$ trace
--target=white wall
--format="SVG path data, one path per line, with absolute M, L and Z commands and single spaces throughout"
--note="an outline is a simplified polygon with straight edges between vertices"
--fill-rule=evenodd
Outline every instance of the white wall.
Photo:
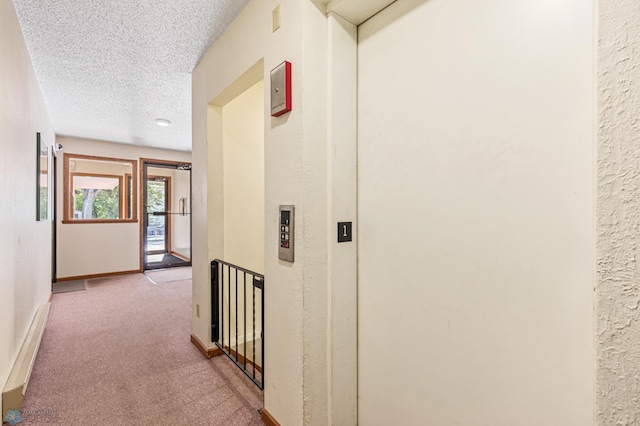
M 638 89 L 640 70 L 638 52 L 640 48 L 640 12 L 637 2 L 632 0 L 599 0 L 598 5 L 599 16 L 598 33 L 598 92 L 597 231 L 597 254 L 596 331 L 597 387 L 596 412 L 597 424 L 602 426 L 633 425 L 640 423 L 640 313 L 638 309 L 640 302 L 640 277 L 638 270 L 640 210 L 640 135 L 637 118 L 640 114 L 640 93 Z
M 357 27 L 334 13 L 329 13 L 327 34 L 328 56 L 328 85 L 327 149 L 328 227 L 327 237 L 328 243 L 327 259 L 328 279 L 328 318 L 330 322 L 327 343 L 329 393 L 327 403 L 330 424 L 357 425 L 357 250 L 358 238 L 356 217 L 357 205 L 357 104 Z M 353 222 L 353 242 L 338 243 L 335 232 L 337 222 Z
M 86 223 L 62 224 L 63 212 L 63 157 L 59 157 L 58 170 L 58 218 L 57 273 L 58 279 L 130 271 L 139 271 L 141 266 L 140 261 L 140 203 L 136 203 L 138 221 L 134 223 L 112 223 L 92 224 Z M 95 141 L 66 137 L 58 137 L 58 143 L 63 145 L 63 154 L 77 154 L 136 160 L 140 170 L 140 158 L 191 162 L 191 154 L 187 152 L 166 150 Z M 138 197 L 141 197 L 140 184 L 140 172 L 138 169 Z
M 593 286 L 594 282 L 593 163 L 593 107 L 594 103 L 593 4 L 587 1 L 540 2 L 505 0 L 486 2 L 431 0 L 406 0 L 395 3 L 359 28 L 358 228 L 359 237 L 359 425 L 593 425 Z
M 215 142 L 220 138 L 222 122 L 220 107 L 245 89 L 227 96 L 227 89 L 233 89 L 233 83 L 256 65 L 260 67 L 257 80 L 269 81 L 269 71 L 285 60 L 293 63 L 293 112 L 274 119 L 265 114 L 264 140 L 265 150 L 265 295 L 267 302 L 265 310 L 265 409 L 283 425 L 294 425 L 313 420 L 319 424 L 326 423 L 327 366 L 326 347 L 327 311 L 326 288 L 326 120 L 325 13 L 307 0 L 254 0 L 249 2 L 235 20 L 205 54 L 193 73 L 194 229 L 205 230 L 212 223 L 207 233 L 194 231 L 193 302 L 208 307 L 210 303 L 209 262 L 224 253 L 224 220 L 221 205 L 224 198 L 220 185 L 222 179 L 221 146 Z M 278 208 L 279 204 L 296 204 L 296 261 L 292 264 L 278 260 Z M 201 309 L 200 318 L 194 313 L 192 325 L 193 334 L 210 345 L 210 309 Z M 279 30 L 272 32 L 272 10 L 279 3 L 281 7 L 282 23 Z M 268 96 L 265 92 L 263 111 L 269 111 Z
M 0 183 L 0 232 L 3 244 L 0 261 L 0 389 L 4 386 L 38 306 L 47 302 L 51 289 L 51 225 L 49 221 L 35 222 L 36 162 L 36 133 L 40 132 L 49 144 L 55 143 L 55 136 L 13 6 L 13 1 L 1 1 L 0 6 L 0 100 L 0 138 L 2 149 L 0 160 L 2 175 Z
M 222 121 L 222 149 L 221 166 L 223 170 L 222 188 L 223 196 L 223 204 L 216 206 L 223 210 L 223 229 L 218 229 L 214 220 L 210 221 L 209 228 L 212 236 L 223 235 L 223 251 L 219 257 L 228 262 L 264 275 L 264 226 L 265 218 L 264 135 L 265 106 L 264 101 L 264 81 L 259 81 L 222 106 L 220 110 Z M 248 285 L 242 283 L 244 275 L 240 274 L 237 294 L 234 285 L 235 281 L 227 274 L 223 283 L 224 293 L 231 298 L 231 303 L 224 301 L 223 313 L 231 311 L 230 330 L 234 330 L 236 326 L 234 318 L 238 317 L 239 341 L 254 340 L 252 331 L 255 326 L 257 340 L 262 330 L 261 314 L 262 290 L 256 289 L 256 303 L 255 309 L 250 305 L 245 312 L 241 302 L 236 313 L 234 299 L 243 300 L 245 296 L 252 301 L 252 278 L 249 276 Z M 224 345 L 234 345 L 235 335 L 230 335 L 224 330 Z M 254 355 L 244 353 L 245 348 L 240 344 L 239 353 L 251 360 Z M 261 356 L 255 360 L 259 366 L 263 364 Z M 256 318 L 255 325 L 252 314 L 255 310 Z
M 262 80 L 222 107 L 223 121 L 223 186 L 224 198 L 223 202 L 224 214 L 224 260 L 231 263 L 262 274 L 264 273 L 264 118 L 264 84 Z

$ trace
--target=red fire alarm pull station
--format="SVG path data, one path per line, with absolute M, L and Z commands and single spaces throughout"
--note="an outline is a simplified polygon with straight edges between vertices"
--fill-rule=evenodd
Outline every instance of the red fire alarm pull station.
M 291 62 L 285 61 L 271 71 L 271 116 L 276 117 L 280 116 L 292 110 L 291 72 Z

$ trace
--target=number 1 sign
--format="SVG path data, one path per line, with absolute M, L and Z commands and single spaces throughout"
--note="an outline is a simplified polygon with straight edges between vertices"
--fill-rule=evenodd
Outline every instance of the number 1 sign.
M 352 222 L 338 222 L 338 243 L 344 242 L 348 242 L 352 241 Z

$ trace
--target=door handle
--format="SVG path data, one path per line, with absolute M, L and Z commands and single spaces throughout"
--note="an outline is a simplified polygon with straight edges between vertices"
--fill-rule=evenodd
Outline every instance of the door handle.
M 167 212 L 149 212 L 148 215 L 161 216 L 173 215 L 174 214 L 184 216 L 192 214 L 190 213 L 185 213 Z

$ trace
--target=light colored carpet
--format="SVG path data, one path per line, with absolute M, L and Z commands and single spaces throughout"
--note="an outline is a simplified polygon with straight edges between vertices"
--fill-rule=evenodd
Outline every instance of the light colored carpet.
M 177 267 L 175 268 L 171 268 L 159 270 L 146 271 L 145 274 L 151 281 L 157 284 L 177 281 L 192 280 L 192 267 Z
M 176 281 L 169 285 L 154 285 L 142 274 L 87 281 L 87 291 L 53 294 L 51 311 L 23 405 L 23 418 L 30 423 L 56 423 L 70 425 L 261 425 L 258 410 L 263 404 L 261 391 L 224 355 L 208 361 L 190 342 L 191 310 L 191 284 L 189 280 Z

